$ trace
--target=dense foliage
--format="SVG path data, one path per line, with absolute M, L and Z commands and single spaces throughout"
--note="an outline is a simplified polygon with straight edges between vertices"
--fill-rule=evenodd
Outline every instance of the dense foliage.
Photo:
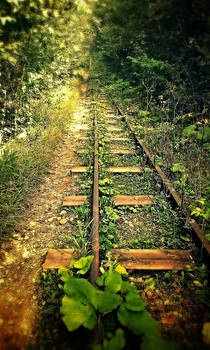
M 3 0 L 0 11 L 0 36 L 1 80 L 1 94 L 0 98 L 1 116 L 1 129 L 0 133 L 2 138 L 18 132 L 24 125 L 33 124 L 40 116 L 32 114 L 31 104 L 36 101 L 40 101 L 41 97 L 46 97 L 48 90 L 59 86 L 72 76 L 74 68 L 78 68 L 78 61 L 81 57 L 81 45 L 84 44 L 84 38 L 83 27 L 85 26 L 87 32 L 91 38 L 90 28 L 87 23 L 87 19 L 81 16 L 84 12 L 76 1 L 38 1 L 28 0 L 20 1 L 16 0 L 12 1 Z M 78 16 L 82 17 L 80 22 Z M 86 38 L 86 46 L 88 42 Z
M 148 1 L 142 0 L 138 2 L 134 1 L 112 1 L 106 0 L 98 3 L 97 14 L 101 20 L 97 28 L 97 38 L 94 49 L 95 54 L 105 66 L 110 73 L 110 77 L 115 80 L 115 86 L 120 90 L 122 98 L 128 100 L 132 98 L 137 102 L 141 102 L 141 109 L 158 111 L 166 117 L 173 118 L 181 114 L 194 112 L 192 120 L 196 120 L 201 114 L 206 115 L 207 93 L 207 68 L 206 63 L 208 51 L 208 41 L 207 30 L 208 20 L 206 13 L 208 6 L 208 1 L 199 2 L 190 0 L 180 1 Z
M 191 213 L 196 208 L 202 210 L 207 219 L 210 211 L 208 201 L 209 192 L 208 173 L 206 162 L 209 150 L 210 130 L 208 119 L 209 106 L 208 77 L 209 42 L 208 23 L 209 2 L 205 0 L 201 2 L 194 0 L 153 1 L 147 0 L 133 1 L 105 0 L 97 3 L 96 12 L 98 23 L 94 24 L 97 34 L 92 49 L 93 61 L 96 67 L 92 72 L 92 79 L 89 90 L 97 90 L 99 85 L 106 92 L 112 102 L 121 107 L 129 114 L 137 132 L 149 148 L 157 162 L 174 182 L 174 186 L 179 190 L 184 202 L 189 206 Z M 178 164 L 181 170 L 174 171 L 174 164 Z M 198 205 L 198 201 L 204 201 L 204 205 Z
M 69 269 L 60 270 L 61 279 L 64 283 L 64 294 L 60 311 L 63 316 L 63 320 L 68 330 L 72 332 L 82 326 L 90 330 L 97 329 L 97 336 L 91 341 L 98 343 L 90 349 L 99 350 L 119 350 L 133 347 L 141 349 L 151 349 L 155 346 L 156 349 L 177 349 L 176 345 L 171 342 L 169 343 L 160 338 L 160 328 L 158 322 L 152 318 L 146 310 L 146 306 L 144 301 L 140 296 L 136 287 L 132 286 L 127 280 L 127 270 L 116 262 L 106 271 L 102 270 L 102 275 L 96 280 L 96 284 L 101 288 L 96 288 L 92 285 L 84 278 L 79 278 L 78 275 L 85 275 L 89 269 L 94 256 L 88 256 L 77 261 L 71 260 Z M 132 342 L 135 336 L 135 344 Z M 98 344 L 100 339 L 102 345 Z
M 16 218 L 20 215 L 23 201 L 30 188 L 33 188 L 39 178 L 48 167 L 52 153 L 66 129 L 78 97 L 79 85 L 83 73 L 82 69 L 89 66 L 88 48 L 92 39 L 93 33 L 89 20 L 92 5 L 87 5 L 83 1 L 33 0 L 2 0 L 0 7 L 0 154 L 0 190 L 2 194 L 0 200 L 0 236 L 10 231 Z

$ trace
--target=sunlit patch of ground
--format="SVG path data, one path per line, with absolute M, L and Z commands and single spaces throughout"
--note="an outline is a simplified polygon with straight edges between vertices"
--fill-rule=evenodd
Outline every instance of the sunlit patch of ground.
M 63 141 L 60 147 L 56 152 L 55 157 L 48 174 L 45 178 L 35 194 L 28 203 L 28 210 L 25 211 L 24 221 L 19 224 L 14 233 L 14 238 L 11 242 L 3 244 L 0 257 L 0 287 L 1 291 L 0 296 L 0 346 L 1 350 L 25 349 L 28 343 L 33 343 L 36 336 L 34 333 L 34 328 L 40 318 L 40 310 L 42 306 L 42 301 L 37 283 L 39 279 L 42 264 L 48 249 L 63 246 L 66 240 L 65 236 L 71 234 L 67 220 L 62 221 L 66 214 L 65 210 L 61 208 L 62 199 L 66 192 L 71 195 L 75 195 L 79 192 L 74 178 L 68 176 L 70 167 L 80 165 L 80 159 L 75 152 L 79 145 L 78 137 L 85 128 L 87 109 L 82 102 L 73 115 L 68 128 L 68 134 L 63 137 Z

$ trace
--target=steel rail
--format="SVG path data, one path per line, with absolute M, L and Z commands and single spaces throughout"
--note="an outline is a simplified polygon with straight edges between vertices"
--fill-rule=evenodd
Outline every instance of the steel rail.
M 94 164 L 93 187 L 93 192 L 92 215 L 91 237 L 92 241 L 92 253 L 94 256 L 94 258 L 91 265 L 91 270 L 90 272 L 91 282 L 95 286 L 95 282 L 99 275 L 99 168 L 98 145 L 98 133 L 97 114 L 95 109 L 94 116 Z
M 128 127 L 132 133 L 135 139 L 140 146 L 149 161 L 156 170 L 160 177 L 163 184 L 169 193 L 173 201 L 176 205 L 176 206 L 180 207 L 187 221 L 191 227 L 191 228 L 200 242 L 202 247 L 206 250 L 207 254 L 210 255 L 210 245 L 198 223 L 191 217 L 187 209 L 182 205 L 182 201 L 180 197 L 173 187 L 172 183 L 170 181 L 166 176 L 159 166 L 155 163 L 155 159 L 150 153 L 146 146 L 144 145 L 143 140 L 140 139 L 136 134 L 134 128 L 129 121 L 127 116 L 125 116 L 122 110 L 117 106 L 118 111 L 125 121 Z

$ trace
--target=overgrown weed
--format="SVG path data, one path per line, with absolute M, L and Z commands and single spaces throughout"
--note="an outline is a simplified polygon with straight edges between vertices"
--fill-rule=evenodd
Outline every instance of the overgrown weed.
M 0 158 L 0 190 L 1 194 L 0 205 L 0 242 L 8 238 L 8 235 L 23 212 L 24 204 L 29 194 L 35 189 L 43 175 L 45 174 L 51 162 L 54 152 L 63 138 L 64 133 L 67 131 L 68 125 L 78 100 L 79 95 L 78 88 L 78 81 L 74 78 L 71 82 L 72 87 L 63 87 L 64 97 L 57 94 L 56 98 L 48 103 L 43 101 L 39 101 L 36 106 L 33 106 L 33 112 L 39 114 L 40 117 L 36 124 L 27 128 L 22 136 L 18 136 L 8 142 L 2 150 Z M 40 104 L 41 108 L 38 110 Z

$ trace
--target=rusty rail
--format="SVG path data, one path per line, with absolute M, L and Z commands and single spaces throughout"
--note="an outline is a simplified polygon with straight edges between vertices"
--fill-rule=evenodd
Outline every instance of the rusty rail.
M 94 170 L 93 193 L 92 216 L 92 225 L 91 229 L 92 243 L 92 252 L 94 256 L 91 266 L 90 277 L 91 275 L 91 283 L 95 286 L 95 282 L 99 275 L 99 170 L 98 147 L 98 132 L 97 115 L 95 110 L 94 117 Z
M 197 238 L 200 240 L 202 246 L 206 251 L 209 256 L 210 254 L 210 245 L 208 241 L 205 236 L 203 231 L 198 224 L 190 215 L 186 208 L 182 206 L 182 201 L 180 197 L 173 187 L 172 183 L 169 180 L 158 165 L 155 163 L 155 159 L 154 158 L 150 153 L 146 146 L 144 145 L 143 140 L 140 139 L 135 133 L 134 127 L 133 127 L 129 121 L 127 116 L 124 116 L 124 114 L 122 110 L 118 107 L 117 108 L 117 109 L 121 115 L 122 115 L 134 137 L 137 142 L 141 147 L 141 148 L 146 155 L 148 160 L 153 166 L 156 170 L 160 177 L 165 187 L 168 191 L 173 200 L 177 206 L 181 208 L 183 213 L 185 216 L 186 220 L 190 225 Z

